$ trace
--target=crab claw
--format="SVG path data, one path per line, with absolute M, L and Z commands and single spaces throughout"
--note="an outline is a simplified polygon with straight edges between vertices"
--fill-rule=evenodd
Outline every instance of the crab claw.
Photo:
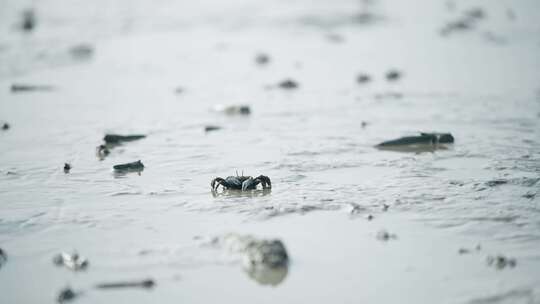
M 224 182 L 224 179 L 219 177 L 212 179 L 210 186 L 211 185 L 212 190 L 218 190 L 216 189 L 220 186 L 218 185 L 222 185 L 222 182 Z
M 270 189 L 271 187 L 271 181 L 269 177 L 268 176 L 260 175 L 255 180 L 259 181 L 262 185 L 263 189 Z
M 256 178 L 260 180 L 263 187 L 263 189 L 269 188 L 268 189 L 272 188 L 272 182 L 271 182 L 269 177 L 265 175 L 258 175 L 260 176 Z

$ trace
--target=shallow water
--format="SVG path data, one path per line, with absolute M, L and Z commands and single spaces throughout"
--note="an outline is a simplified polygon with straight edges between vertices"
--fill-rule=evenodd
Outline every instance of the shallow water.
M 49 0 L 33 2 L 39 20 L 35 32 L 23 34 L 13 29 L 21 10 L 32 3 L 0 0 L 0 121 L 10 122 L 11 129 L 0 132 L 0 246 L 9 256 L 0 270 L 0 303 L 53 303 L 57 292 L 67 285 L 84 292 L 75 303 L 126 302 L 256 302 L 497 303 L 540 303 L 540 114 L 539 5 L 534 1 L 490 1 L 456 2 L 453 10 L 443 1 L 380 1 L 364 8 L 355 1 L 204 1 L 186 4 L 164 1 L 69 2 Z M 231 232 L 283 240 L 292 259 L 284 280 L 274 286 L 258 282 L 243 271 L 238 257 L 208 245 L 208 239 Z M 457 141 L 446 149 L 420 153 L 375 150 L 375 143 L 420 131 L 452 132 Z M 212 196 L 209 185 L 213 177 L 234 175 L 236 171 L 255 176 L 263 174 L 272 178 L 273 191 Z M 473 29 L 441 38 L 438 30 L 467 10 L 480 5 L 487 14 Z M 148 134 L 147 138 L 117 147 L 101 162 L 94 153 L 106 132 Z M 91 260 L 86 272 L 74 273 L 51 264 L 54 254 L 75 249 Z M 151 290 L 102 291 L 91 288 L 100 282 L 153 278 L 157 285 Z M 251 116 L 228 116 L 211 110 L 218 104 L 250 104 Z M 146 165 L 142 174 L 114 175 L 112 165 L 140 160 Z M 498 270 L 486 264 L 486 256 L 498 254 L 516 258 L 517 267 Z M 9 89 L 13 83 L 52 85 L 52 91 L 11 94 Z M 90 58 L 73 58 L 68 49 L 85 42 L 96 49 Z M 394 83 L 385 82 L 384 74 L 393 67 L 403 71 L 403 78 Z M 275 85 L 286 78 L 294 78 L 301 86 L 295 90 L 281 90 Z M 382 242 L 375 238 L 381 228 L 397 235 L 396 239 Z M 270 64 L 259 67 L 254 60 L 258 52 L 270 54 Z M 374 81 L 359 86 L 355 81 L 358 72 L 369 73 Z M 221 130 L 204 133 L 204 125 L 221 125 Z M 66 161 L 74 167 L 68 175 L 61 169 Z M 459 248 L 471 248 L 471 254 L 458 255 Z M 507 8 L 512 8 L 516 19 L 508 18 Z

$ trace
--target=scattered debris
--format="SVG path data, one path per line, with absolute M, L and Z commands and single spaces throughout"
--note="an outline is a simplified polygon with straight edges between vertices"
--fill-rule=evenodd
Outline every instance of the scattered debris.
M 286 79 L 284 80 L 278 84 L 279 87 L 283 89 L 295 89 L 299 87 L 299 84 L 295 81 L 291 79 Z
M 88 259 L 84 257 L 79 256 L 79 254 L 75 252 L 76 253 L 71 254 L 63 252 L 54 257 L 53 259 L 53 263 L 58 266 L 64 266 L 69 269 L 75 271 L 85 270 L 88 267 L 89 263 Z
M 68 173 L 69 173 L 72 167 L 71 164 L 67 163 L 65 163 L 63 170 L 65 171 L 63 172 L 67 174 Z
M 501 185 L 507 184 L 509 181 L 505 179 L 493 179 L 495 180 L 491 180 L 485 183 L 489 187 L 495 187 Z
M 268 55 L 263 53 L 258 53 L 255 58 L 255 62 L 260 65 L 265 65 L 269 63 L 270 61 L 270 57 Z
M 67 287 L 66 287 L 59 292 L 57 296 L 57 302 L 60 303 L 68 302 L 74 299 L 81 293 L 77 292 L 74 292 L 69 286 Z
M 462 255 L 464 254 L 468 254 L 472 252 L 472 250 L 464 247 L 461 247 L 460 249 L 459 247 L 458 254 Z M 478 244 L 475 247 L 476 252 L 481 250 L 481 246 L 482 245 Z
M 393 69 L 386 72 L 385 77 L 387 81 L 395 81 L 399 80 L 402 76 L 402 74 L 400 71 Z
M 14 93 L 32 92 L 39 91 L 51 91 L 55 88 L 54 87 L 47 85 L 37 85 L 17 84 L 12 84 L 11 87 L 11 92 Z
M 522 197 L 529 199 L 534 199 L 536 197 L 536 193 L 530 192 L 525 193 L 527 194 L 522 195 Z
M 155 281 L 151 279 L 145 279 L 147 280 L 135 281 L 128 281 L 114 282 L 97 284 L 95 287 L 99 289 L 107 289 L 128 288 L 151 288 L 155 286 Z
M 464 12 L 464 15 L 467 17 L 474 19 L 483 19 L 487 16 L 482 8 L 475 7 L 477 8 L 472 8 Z
M 11 127 L 10 126 L 6 121 L 4 124 L 3 122 L 1 129 L 3 130 L 7 130 Z
M 384 212 L 388 211 L 388 210 L 390 206 L 391 205 L 385 204 L 383 204 L 382 207 L 382 211 Z
M 205 132 L 208 132 L 220 130 L 221 128 L 220 126 L 210 125 L 206 126 L 205 127 Z
M 357 76 L 356 80 L 359 84 L 363 84 L 367 83 L 371 81 L 371 76 L 367 74 L 361 73 Z
M 102 160 L 107 156 L 110 154 L 110 150 L 106 147 L 108 146 L 102 144 L 97 147 L 96 148 L 96 154 L 99 159 Z
M 515 258 L 509 258 L 502 255 L 499 255 L 495 256 L 488 256 L 487 259 L 487 264 L 496 268 L 497 269 L 503 269 L 507 267 L 511 268 L 515 267 L 517 263 Z
M 128 142 L 137 140 L 142 139 L 146 137 L 146 135 L 126 135 L 110 134 L 106 134 L 104 138 L 103 139 L 107 145 L 115 145 L 120 144 L 124 142 Z
M 460 19 L 447 23 L 440 31 L 441 36 L 446 36 L 454 32 L 458 31 L 462 31 L 469 30 L 473 28 L 473 21 L 469 19 Z
M 1 247 L 0 250 L 0 269 L 1 269 L 3 265 L 7 262 L 8 256 L 7 258 L 7 254 Z
M 211 181 L 211 185 L 212 191 L 217 191 L 218 187 L 221 185 L 223 189 L 229 189 L 245 191 L 248 190 L 255 190 L 260 183 L 263 189 L 271 189 L 271 181 L 269 177 L 263 175 L 259 175 L 258 177 L 254 178 L 251 176 L 243 176 L 245 175 L 238 176 L 238 173 L 237 176 L 229 176 L 224 179 L 220 177 L 216 177 Z
M 471 252 L 469 249 L 465 248 L 461 248 L 458 250 L 458 254 L 463 255 L 463 254 L 467 254 Z
M 249 115 L 251 114 L 251 110 L 249 106 L 247 105 L 231 105 L 229 106 L 217 105 L 212 109 L 215 111 L 224 113 L 228 115 Z
M 33 30 L 35 28 L 36 24 L 36 15 L 34 10 L 30 8 L 28 9 L 27 9 L 22 12 L 22 16 L 21 29 L 24 31 L 29 32 Z
M 397 239 L 397 235 L 389 232 L 385 230 L 381 230 L 377 232 L 376 238 L 381 241 L 388 241 L 392 239 Z
M 118 172 L 140 172 L 144 170 L 144 166 L 140 159 L 139 161 L 134 162 L 116 165 L 113 166 L 113 169 Z
M 75 58 L 79 59 L 84 60 L 88 59 L 92 57 L 94 53 L 94 48 L 89 44 L 80 44 L 74 46 L 69 49 L 69 53 Z
M 441 36 L 447 36 L 454 32 L 465 31 L 473 29 L 475 25 L 479 20 L 484 19 L 486 15 L 483 9 L 479 8 L 474 8 L 467 10 L 458 19 L 448 22 L 440 31 Z
M 366 208 L 358 204 L 354 203 L 350 203 L 351 208 L 350 209 L 348 212 L 349 214 L 354 215 L 358 215 L 366 211 Z

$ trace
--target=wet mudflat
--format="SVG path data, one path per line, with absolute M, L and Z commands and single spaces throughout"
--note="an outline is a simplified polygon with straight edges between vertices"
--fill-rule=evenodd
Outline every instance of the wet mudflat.
M 493 3 L 429 1 L 383 1 L 362 5 L 355 1 L 264 1 L 204 1 L 199 4 L 151 3 L 82 4 L 44 1 L 35 8 L 32 30 L 17 30 L 26 3 L 1 0 L 0 21 L 0 121 L 10 123 L 0 134 L 0 303 L 53 303 L 60 298 L 75 303 L 208 303 L 212 302 L 415 303 L 537 303 L 540 299 L 540 59 L 539 7 L 535 1 Z M 271 190 L 211 192 L 210 181 L 238 172 L 255 177 L 263 174 L 272 180 Z M 376 144 L 421 133 L 451 133 L 455 142 L 446 146 L 430 145 L 420 149 L 376 149 Z M 287 262 L 273 268 L 251 263 L 283 256 L 281 246 L 273 256 L 273 240 L 279 240 L 287 250 Z M 59 268 L 52 261 L 60 253 L 77 253 L 89 263 L 81 271 L 70 271 L 79 259 L 65 258 Z M 247 248 L 244 241 L 221 246 L 213 241 L 230 235 L 251 236 L 257 241 Z M 117 174 L 113 167 L 138 161 L 144 162 L 144 171 Z M 147 136 L 108 147 L 105 134 Z M 11 91 L 14 84 L 39 89 Z M 455 26 L 460 20 L 471 20 L 467 27 Z M 215 132 L 205 132 L 207 126 L 220 126 Z M 442 36 L 441 29 L 458 28 Z M 69 174 L 64 173 L 63 164 L 70 164 Z

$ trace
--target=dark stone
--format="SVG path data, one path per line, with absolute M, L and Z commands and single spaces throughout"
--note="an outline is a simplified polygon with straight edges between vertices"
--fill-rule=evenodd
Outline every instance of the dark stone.
M 239 113 L 244 115 L 248 115 L 252 112 L 251 111 L 249 106 L 240 106 L 239 109 Z
M 21 29 L 24 31 L 30 32 L 31 31 L 35 28 L 36 24 L 36 17 L 35 13 L 33 9 L 28 9 L 23 11 L 22 16 L 22 20 Z
M 78 59 L 88 59 L 92 57 L 94 53 L 94 49 L 91 45 L 87 44 L 80 44 L 74 46 L 69 49 L 69 53 L 74 57 Z
M 117 282 L 107 283 L 103 283 L 96 285 L 96 288 L 101 289 L 106 289 L 127 288 L 151 288 L 155 286 L 155 281 L 151 279 L 146 279 L 148 280 L 136 281 Z
M 265 65 L 269 63 L 270 62 L 270 58 L 267 54 L 261 53 L 259 55 L 258 53 L 256 57 L 255 58 L 255 62 L 260 65 Z
M 1 247 L 0 250 L 0 269 L 1 269 L 3 265 L 7 262 L 8 256 L 7 258 L 7 254 Z
M 508 180 L 502 179 L 496 179 L 494 180 L 493 180 L 486 182 L 486 185 L 490 187 L 493 187 L 505 184 L 509 183 L 508 182 Z
M 291 79 L 286 79 L 278 84 L 279 87 L 285 89 L 295 89 L 299 87 L 299 84 L 295 81 Z
M 209 132 L 219 130 L 222 128 L 218 126 L 208 125 L 209 126 L 205 126 L 205 132 Z
M 381 147 L 390 146 L 401 146 L 405 145 L 426 144 L 437 144 L 454 143 L 454 137 L 449 133 L 420 133 L 420 136 L 413 136 L 403 137 L 398 139 L 386 141 L 381 143 L 377 146 Z
M 362 73 L 358 75 L 356 79 L 359 84 L 363 84 L 367 83 L 371 81 L 371 76 Z
M 396 81 L 400 79 L 402 75 L 402 73 L 400 71 L 396 70 L 389 70 L 385 75 L 386 79 L 389 81 Z
M 49 91 L 53 90 L 53 87 L 48 85 L 37 85 L 17 84 L 12 84 L 11 88 L 11 92 L 14 93 L 32 92 L 39 91 Z
M 60 291 L 57 297 L 57 301 L 58 303 L 62 303 L 70 301 L 76 298 L 78 294 L 71 289 L 70 287 L 66 287 Z
M 138 140 L 146 137 L 146 135 L 122 135 L 112 134 L 109 134 L 105 135 L 104 140 L 106 144 L 119 144 L 123 142 L 126 142 Z
M 145 168 L 144 167 L 143 163 L 139 160 L 131 163 L 121 164 L 113 166 L 114 170 L 119 171 L 141 171 Z

